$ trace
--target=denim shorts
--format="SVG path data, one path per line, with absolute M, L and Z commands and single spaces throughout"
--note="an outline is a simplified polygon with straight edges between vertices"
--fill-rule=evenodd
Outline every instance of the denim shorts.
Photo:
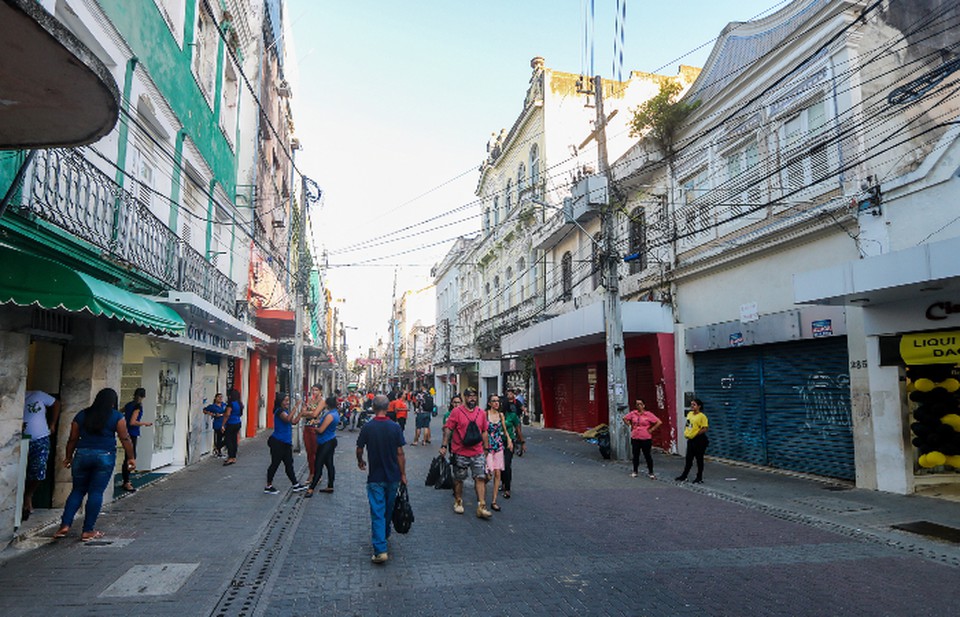
M 431 413 L 418 412 L 416 415 L 416 421 L 415 428 L 420 429 L 429 428 L 431 420 Z
M 50 436 L 30 440 L 28 451 L 27 480 L 36 480 L 40 481 L 45 480 L 47 473 L 47 469 L 50 450 Z
M 453 455 L 454 476 L 456 480 L 462 481 L 466 479 L 468 474 L 468 470 L 471 470 L 473 479 L 486 478 L 486 459 L 483 453 L 473 456 L 467 456 L 456 454 Z

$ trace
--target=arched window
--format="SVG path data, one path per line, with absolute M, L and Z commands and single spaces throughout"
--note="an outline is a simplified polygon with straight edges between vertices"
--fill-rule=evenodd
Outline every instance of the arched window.
M 509 309 L 513 304 L 513 289 L 514 285 L 513 278 L 513 271 L 512 267 L 508 266 L 505 273 L 505 287 L 506 305 Z
M 530 149 L 529 156 L 530 183 L 535 197 L 540 197 L 540 162 L 539 149 L 537 144 L 533 144 Z
M 490 208 L 485 208 L 483 215 L 483 231 L 488 232 L 490 228 Z
M 602 280 L 603 262 L 600 249 L 602 240 L 602 232 L 597 232 L 593 237 L 591 252 L 592 276 L 593 288 L 596 289 L 600 284 Z
M 561 261 L 561 271 L 562 293 L 561 300 L 568 301 L 572 299 L 573 286 L 572 271 L 572 255 L 570 251 L 568 251 L 563 254 Z
M 518 166 L 517 179 L 517 186 L 518 196 L 526 187 L 526 170 L 525 165 L 522 161 Z M 519 202 L 519 196 L 518 199 Z
M 495 197 L 493 204 L 493 222 L 494 226 L 498 226 L 500 221 L 500 212 L 499 197 Z
M 506 214 L 512 210 L 513 202 L 512 197 L 512 193 L 513 189 L 512 180 L 508 180 L 506 185 L 505 194 L 505 214 L 504 219 L 506 218 Z

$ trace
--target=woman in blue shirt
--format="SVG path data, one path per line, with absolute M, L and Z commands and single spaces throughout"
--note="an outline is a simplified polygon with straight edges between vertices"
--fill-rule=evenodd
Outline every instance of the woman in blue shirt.
M 60 527 L 53 537 L 62 538 L 66 536 L 85 496 L 87 500 L 81 540 L 85 542 L 103 537 L 103 533 L 94 529 L 102 504 L 104 491 L 112 480 L 116 456 L 116 438 L 120 439 L 125 451 L 128 468 L 134 469 L 136 465 L 132 444 L 123 415 L 117 410 L 118 398 L 116 391 L 106 387 L 97 394 L 92 405 L 78 413 L 73 420 L 65 452 L 64 467 L 72 470 L 72 490 L 66 501 Z
M 213 419 L 214 443 L 214 456 L 221 459 L 223 455 L 224 438 L 223 430 L 223 418 L 226 412 L 226 405 L 223 401 L 223 397 L 222 393 L 216 393 L 213 403 L 204 408 L 203 413 L 209 416 Z
M 238 390 L 231 388 L 228 392 L 228 404 L 225 410 L 225 414 L 222 429 L 228 453 L 228 457 L 222 465 L 227 466 L 236 463 L 239 436 L 242 420 L 244 406 L 240 400 L 240 394 Z
M 303 491 L 307 487 L 298 482 L 293 467 L 292 432 L 292 426 L 300 421 L 301 413 L 301 401 L 297 401 L 296 410 L 291 413 L 290 408 L 290 397 L 283 393 L 277 393 L 275 401 L 274 416 L 274 431 L 268 440 L 271 456 L 271 462 L 267 470 L 267 483 L 263 493 L 272 494 L 278 494 L 279 490 L 273 486 L 273 479 L 280 464 L 283 463 L 286 475 L 291 482 L 293 492 Z
M 332 396 L 325 400 L 326 409 L 321 416 L 315 429 L 318 444 L 315 462 L 315 475 L 305 496 L 312 497 L 316 487 L 322 477 L 323 469 L 327 468 L 328 476 L 327 487 L 320 492 L 332 493 L 335 479 L 334 458 L 334 453 L 337 446 L 337 427 L 340 421 L 337 398 Z
M 152 426 L 153 422 L 142 422 L 143 411 L 142 402 L 146 396 L 145 389 L 141 387 L 134 390 L 133 399 L 125 405 L 123 412 L 124 416 L 132 443 L 133 457 L 136 458 L 136 448 L 141 426 Z M 121 471 L 123 480 L 123 490 L 127 492 L 137 492 L 130 481 L 130 473 L 133 468 L 129 466 L 130 459 L 125 459 L 124 464 Z

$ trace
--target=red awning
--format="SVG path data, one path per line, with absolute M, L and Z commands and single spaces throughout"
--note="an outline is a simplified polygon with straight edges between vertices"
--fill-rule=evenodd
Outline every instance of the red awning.
M 293 311 L 279 310 L 258 310 L 256 314 L 256 327 L 260 330 L 268 334 L 274 339 L 281 339 L 292 338 L 295 333 L 295 315 Z

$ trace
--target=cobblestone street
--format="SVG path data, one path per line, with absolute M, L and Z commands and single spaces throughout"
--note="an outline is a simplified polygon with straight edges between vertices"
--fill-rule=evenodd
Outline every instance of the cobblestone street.
M 435 447 L 407 447 L 408 475 L 416 520 L 410 534 L 391 536 L 390 561 L 382 567 L 370 564 L 369 524 L 363 479 L 354 461 L 355 433 L 342 433 L 337 453 L 337 491 L 307 499 L 286 491 L 275 497 L 261 492 L 268 457 L 263 437 L 242 444 L 239 464 L 225 469 L 214 459 L 187 469 L 107 507 L 99 525 L 108 535 L 99 545 L 81 544 L 75 535 L 28 550 L 9 549 L 0 569 L 0 613 L 7 615 L 510 615 L 948 615 L 956 610 L 957 546 L 890 531 L 884 517 L 904 521 L 904 517 L 959 516 L 957 503 L 915 497 L 906 501 L 916 512 L 905 510 L 898 497 L 862 491 L 871 504 L 848 508 L 847 516 L 871 515 L 847 525 L 828 511 L 843 499 L 852 505 L 859 491 L 825 491 L 822 483 L 708 462 L 704 487 L 681 486 L 671 481 L 682 461 L 662 454 L 655 459 L 661 479 L 631 478 L 625 465 L 601 461 L 595 449 L 569 433 L 530 429 L 528 455 L 515 461 L 514 494 L 490 522 L 475 518 L 473 490 L 465 490 L 466 515 L 455 515 L 450 493 L 422 486 Z M 748 493 L 766 500 L 752 504 L 722 486 L 751 482 Z M 790 490 L 795 512 L 774 502 L 774 490 Z M 798 510 L 819 500 L 822 517 Z

